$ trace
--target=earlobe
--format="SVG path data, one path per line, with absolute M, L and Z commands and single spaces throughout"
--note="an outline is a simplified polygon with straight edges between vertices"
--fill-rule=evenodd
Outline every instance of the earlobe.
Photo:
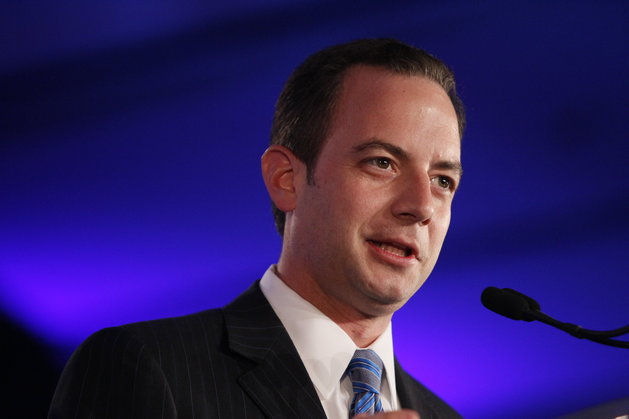
M 277 208 L 284 212 L 292 211 L 295 207 L 297 199 L 297 195 L 296 180 L 301 169 L 300 164 L 303 165 L 294 155 L 291 151 L 282 146 L 276 145 L 272 145 L 266 150 L 261 159 L 261 164 L 262 174 L 266 187 L 271 199 Z

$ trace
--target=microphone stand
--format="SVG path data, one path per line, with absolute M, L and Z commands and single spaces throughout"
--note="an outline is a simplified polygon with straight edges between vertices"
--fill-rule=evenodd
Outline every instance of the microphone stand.
M 564 331 L 575 337 L 592 341 L 605 345 L 629 349 L 629 342 L 611 339 L 610 338 L 619 336 L 624 334 L 629 333 L 629 325 L 616 329 L 608 331 L 599 331 L 582 328 L 581 326 L 570 323 L 561 322 L 539 311 L 530 310 L 527 314 L 536 320 Z
M 629 325 L 607 331 L 601 331 L 586 329 L 574 324 L 562 322 L 551 317 L 541 312 L 539 303 L 533 299 L 512 289 L 507 288 L 499 289 L 495 287 L 488 287 L 483 292 L 481 296 L 481 301 L 486 308 L 497 313 L 515 320 L 531 321 L 536 320 L 566 332 L 580 339 L 585 339 L 605 345 L 629 349 L 629 342 L 611 339 L 615 337 L 629 333 Z

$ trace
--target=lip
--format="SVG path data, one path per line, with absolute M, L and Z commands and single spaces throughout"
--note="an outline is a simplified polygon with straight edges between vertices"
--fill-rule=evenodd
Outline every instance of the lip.
M 374 238 L 365 240 L 369 246 L 377 255 L 386 260 L 398 264 L 406 264 L 420 261 L 418 254 L 418 249 L 415 244 L 401 239 L 380 238 L 376 239 Z M 410 248 L 411 252 L 408 256 L 401 256 L 387 251 L 378 246 L 375 242 L 391 244 L 400 247 Z

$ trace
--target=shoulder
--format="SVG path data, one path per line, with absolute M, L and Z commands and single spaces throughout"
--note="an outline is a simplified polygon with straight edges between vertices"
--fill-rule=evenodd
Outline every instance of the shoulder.
M 414 409 L 419 412 L 422 419 L 458 419 L 462 416 L 457 412 L 442 399 L 429 389 L 406 372 L 396 360 L 395 365 L 396 385 L 398 394 L 402 407 Z
M 49 418 L 76 417 L 127 417 L 130 409 L 136 411 L 136 417 L 174 417 L 169 414 L 177 410 L 176 406 L 182 392 L 177 383 L 189 381 L 189 371 L 196 369 L 203 359 L 215 356 L 221 345 L 222 334 L 216 332 L 222 329 L 222 310 L 209 310 L 200 313 L 179 317 L 148 321 L 103 329 L 91 335 L 78 347 L 69 360 L 61 376 L 51 404 Z
M 213 309 L 184 316 L 139 322 L 103 329 L 91 334 L 76 350 L 68 363 L 73 364 L 80 364 L 83 371 L 96 363 L 100 365 L 107 364 L 111 366 L 130 367 L 141 359 L 149 359 L 160 365 L 179 353 L 185 353 L 187 348 L 194 346 L 198 346 L 198 342 L 208 342 L 221 340 L 223 325 L 223 315 L 221 309 Z
M 69 361 L 69 365 L 85 368 L 87 363 L 94 363 L 96 358 L 104 362 L 113 360 L 115 364 L 132 365 L 131 360 L 141 358 L 150 359 L 165 368 L 172 367 L 173 372 L 179 370 L 178 364 L 189 361 L 192 356 L 211 355 L 227 345 L 226 318 L 232 319 L 231 323 L 239 324 L 242 319 L 245 323 L 251 319 L 260 320 L 265 312 L 261 307 L 268 306 L 256 282 L 246 291 L 225 307 L 206 310 L 188 315 L 139 322 L 102 329 L 89 336 L 76 350 Z
M 198 341 L 209 341 L 218 339 L 222 334 L 224 323 L 222 309 L 212 309 L 188 315 L 133 323 L 113 328 L 104 329 L 96 333 L 92 338 L 102 335 L 118 338 L 134 340 L 150 349 L 158 349 L 162 346 L 176 347 Z
M 193 340 L 203 339 L 212 336 L 216 337 L 218 332 L 223 326 L 223 315 L 221 309 L 213 309 L 184 316 L 145 321 L 107 328 L 97 331 L 90 336 L 79 346 L 78 351 L 92 350 L 96 348 L 101 348 L 109 352 L 131 352 L 158 349 L 163 345 L 173 346 L 177 343 L 184 343 Z
M 223 315 L 220 309 L 213 309 L 185 316 L 146 321 L 102 329 L 89 336 L 75 351 L 67 364 L 66 369 L 84 377 L 94 377 L 116 375 L 135 375 L 138 370 L 152 370 L 177 369 L 177 364 L 188 362 L 189 356 L 197 351 L 212 352 L 222 344 Z

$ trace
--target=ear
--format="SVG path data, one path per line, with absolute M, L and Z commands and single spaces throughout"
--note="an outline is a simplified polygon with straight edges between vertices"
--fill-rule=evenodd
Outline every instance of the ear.
M 282 146 L 276 145 L 272 145 L 266 150 L 261 159 L 261 164 L 262 174 L 266 187 L 271 199 L 277 208 L 284 212 L 292 211 L 296 207 L 298 186 L 305 176 L 305 165 L 288 149 Z

